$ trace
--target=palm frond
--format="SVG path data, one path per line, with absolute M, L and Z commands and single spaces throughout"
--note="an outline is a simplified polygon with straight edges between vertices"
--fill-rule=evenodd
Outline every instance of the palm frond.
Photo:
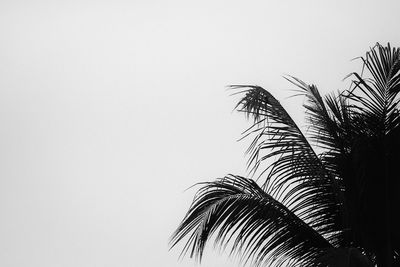
M 235 89 L 240 89 L 240 93 L 245 94 L 237 106 L 238 110 L 253 118 L 254 124 L 244 133 L 244 137 L 253 136 L 253 140 L 248 151 L 250 155 L 249 161 L 252 171 L 256 171 L 263 163 L 269 163 L 268 167 L 262 170 L 261 174 L 267 174 L 262 186 L 266 192 L 278 200 L 317 230 L 328 239 L 332 236 L 331 242 L 335 244 L 340 241 L 332 234 L 341 230 L 341 209 L 343 205 L 341 191 L 334 178 L 323 164 L 299 128 L 290 116 L 277 100 L 266 90 L 257 86 L 231 86 Z
M 307 135 L 310 136 L 310 140 L 319 147 L 323 151 L 318 155 L 321 161 L 326 170 L 330 173 L 334 180 L 335 189 L 337 190 L 341 205 L 341 210 L 342 228 L 348 228 L 349 221 L 348 214 L 348 199 L 344 196 L 345 188 L 345 181 L 343 181 L 343 162 L 345 162 L 354 144 L 354 137 L 358 135 L 359 129 L 364 129 L 363 120 L 358 118 L 354 110 L 353 106 L 349 104 L 349 98 L 347 94 L 340 93 L 336 94 L 330 94 L 324 97 L 319 92 L 315 85 L 309 85 L 297 78 L 290 76 L 285 78 L 297 87 L 301 95 L 305 96 L 305 100 L 304 106 L 306 110 L 306 118 L 308 125 Z
M 334 94 L 327 95 L 326 97 L 321 96 L 316 86 L 307 84 L 301 80 L 292 76 L 284 77 L 299 89 L 300 95 L 304 96 L 306 101 L 303 106 L 306 108 L 306 120 L 308 124 L 308 129 L 307 134 L 316 145 L 329 153 L 346 153 L 348 150 L 347 132 L 352 128 L 352 122 L 351 118 L 352 110 L 348 104 L 347 97 L 341 94 L 336 95 Z
M 201 259 L 206 244 L 215 234 L 215 243 L 223 246 L 230 242 L 232 246 L 232 253 L 239 253 L 243 259 L 250 260 L 256 266 L 260 266 L 266 263 L 277 266 L 286 262 L 290 266 L 296 266 L 296 264 L 309 264 L 319 258 L 327 249 L 332 248 L 331 244 L 316 231 L 283 205 L 268 194 L 252 180 L 239 176 L 230 175 L 212 182 L 203 183 L 203 187 L 199 190 L 191 207 L 171 239 L 171 246 L 173 247 L 184 238 L 188 237 L 183 253 L 190 252 L 191 257 L 195 256 Z
M 378 43 L 375 47 L 371 48 L 362 59 L 365 67 L 368 72 L 366 77 L 362 77 L 358 73 L 353 73 L 354 80 L 353 81 L 354 86 L 349 92 L 349 96 L 353 101 L 355 106 L 366 125 L 366 129 L 374 129 L 374 133 L 379 133 L 381 136 L 398 126 L 400 122 L 398 93 L 400 92 L 400 48 L 391 48 L 390 43 L 385 47 Z

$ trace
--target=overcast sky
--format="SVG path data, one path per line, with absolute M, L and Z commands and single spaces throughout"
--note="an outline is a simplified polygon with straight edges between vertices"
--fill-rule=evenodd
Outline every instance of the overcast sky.
M 400 1 L 307 1 L 215 1 L 138 0 L 122 1 L 39 1 L 2 0 L 0 7 L 0 265 L 10 267 L 103 267 L 107 266 L 158 267 L 188 267 L 199 266 L 191 259 L 178 260 L 180 247 L 168 252 L 168 239 L 188 209 L 196 190 L 184 190 L 196 182 L 209 181 L 229 173 L 246 175 L 245 142 L 236 142 L 248 124 L 243 116 L 232 111 L 237 99 L 229 96 L 225 86 L 231 84 L 256 84 L 266 88 L 276 95 L 301 124 L 301 98 L 285 100 L 293 88 L 281 75 L 290 74 L 317 85 L 324 92 L 346 88 L 348 84 L 341 81 L 349 72 L 360 70 L 360 61 L 349 61 L 361 55 L 378 41 L 399 46 Z M 239 266 L 225 255 L 208 249 L 201 267 L 226 267 Z

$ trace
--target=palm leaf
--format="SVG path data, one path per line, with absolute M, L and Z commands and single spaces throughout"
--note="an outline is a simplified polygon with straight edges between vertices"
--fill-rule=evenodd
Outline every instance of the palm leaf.
M 249 166 L 254 173 L 264 163 L 269 166 L 262 170 L 260 174 L 267 174 L 263 184 L 264 190 L 294 212 L 332 242 L 337 244 L 339 235 L 332 235 L 343 229 L 340 222 L 341 210 L 343 203 L 340 189 L 334 178 L 323 164 L 299 128 L 279 102 L 266 90 L 257 86 L 231 86 L 236 90 L 240 89 L 239 93 L 245 94 L 237 106 L 238 110 L 253 118 L 254 124 L 244 133 L 244 137 L 254 137 L 249 149 Z
M 216 244 L 222 245 L 232 240 L 232 252 L 241 253 L 242 259 L 251 260 L 256 267 L 266 263 L 277 266 L 284 263 L 294 266 L 298 264 L 310 264 L 319 258 L 327 249 L 332 248 L 331 244 L 316 231 L 283 205 L 268 194 L 252 180 L 238 176 L 230 175 L 212 182 L 204 183 L 202 188 L 198 192 L 190 209 L 171 239 L 171 245 L 174 246 L 184 238 L 189 237 L 184 249 L 183 253 L 190 251 L 190 257 L 196 256 L 201 259 L 206 244 L 214 233 Z
M 352 127 L 352 110 L 350 107 L 346 96 L 342 94 L 331 94 L 325 97 L 321 96 L 316 86 L 314 85 L 309 85 L 297 78 L 290 76 L 285 78 L 299 89 L 300 94 L 304 96 L 306 100 L 303 106 L 306 108 L 306 118 L 308 125 L 307 135 L 309 135 L 312 141 L 320 148 L 329 153 L 343 154 L 348 152 L 349 146 L 348 137 Z
M 389 43 L 387 47 L 377 44 L 362 58 L 364 65 L 368 72 L 366 77 L 362 77 L 356 73 L 352 73 L 354 78 L 353 83 L 353 88 L 349 93 L 349 97 L 354 101 L 354 105 L 362 118 L 367 124 L 367 129 L 374 129 L 375 133 L 385 134 L 399 125 L 400 119 L 398 107 L 399 105 L 398 93 L 400 92 L 400 48 L 391 48 Z

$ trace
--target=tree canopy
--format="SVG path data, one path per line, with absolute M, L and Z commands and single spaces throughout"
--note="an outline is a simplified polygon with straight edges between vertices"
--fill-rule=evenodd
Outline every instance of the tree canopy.
M 349 89 L 323 96 L 316 87 L 292 76 L 284 77 L 296 86 L 297 92 L 305 98 L 304 106 L 307 126 L 306 133 L 301 129 L 273 95 L 262 87 L 249 85 L 232 85 L 231 89 L 242 97 L 235 108 L 253 122 L 244 134 L 244 138 L 251 138 L 248 165 L 251 172 L 259 174 L 258 180 L 231 174 L 211 182 L 202 183 L 188 212 L 171 238 L 171 248 L 181 242 L 186 242 L 182 252 L 201 259 L 206 244 L 212 240 L 218 245 L 225 248 L 230 243 L 231 253 L 238 253 L 244 261 L 260 266 L 400 266 L 400 222 L 399 218 L 400 186 L 397 162 L 400 158 L 400 117 L 399 113 L 400 69 L 400 49 L 376 44 L 360 59 L 362 63 L 362 73 L 351 73 L 352 85 Z

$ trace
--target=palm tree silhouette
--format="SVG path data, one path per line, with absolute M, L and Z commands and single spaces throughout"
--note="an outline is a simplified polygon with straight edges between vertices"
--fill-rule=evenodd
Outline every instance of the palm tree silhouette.
M 243 96 L 236 107 L 238 111 L 243 112 L 254 122 L 243 136 L 254 138 L 248 150 L 250 171 L 259 174 L 258 182 L 251 179 L 231 174 L 212 182 L 202 183 L 185 217 L 171 238 L 171 247 L 186 240 L 182 253 L 201 259 L 206 244 L 212 241 L 224 248 L 229 244 L 231 253 L 240 255 L 244 263 L 250 262 L 255 266 L 400 266 L 400 221 L 399 216 L 400 192 L 400 122 L 398 94 L 400 90 L 400 49 L 377 44 L 362 58 L 363 70 L 361 74 L 355 73 L 349 74 L 353 79 L 351 89 L 322 97 L 315 85 L 309 85 L 294 77 L 286 77 L 306 99 L 304 105 L 308 127 L 307 138 L 279 102 L 266 90 L 258 86 L 236 85 L 230 87 Z

